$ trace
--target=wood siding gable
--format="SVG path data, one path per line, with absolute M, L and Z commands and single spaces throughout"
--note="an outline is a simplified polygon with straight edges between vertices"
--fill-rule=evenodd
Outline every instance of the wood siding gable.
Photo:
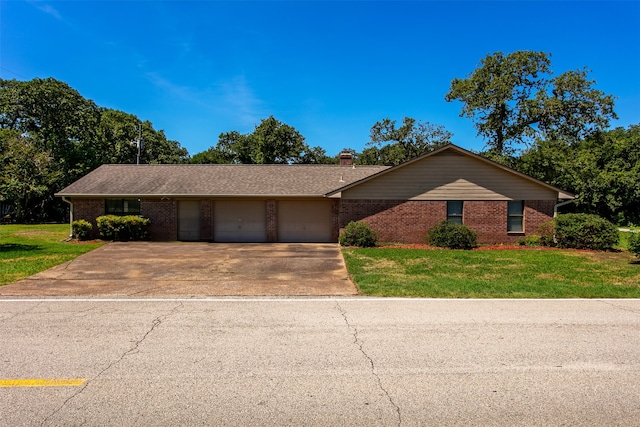
M 341 195 L 343 199 L 421 200 L 558 200 L 559 193 L 551 187 L 472 156 L 453 149 L 444 149 L 378 175 L 344 189 Z

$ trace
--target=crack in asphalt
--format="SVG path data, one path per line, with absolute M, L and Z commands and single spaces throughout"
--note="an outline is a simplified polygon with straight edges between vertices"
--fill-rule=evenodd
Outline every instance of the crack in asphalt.
M 611 302 L 604 300 L 596 300 L 600 302 L 608 305 L 622 311 L 625 311 L 637 314 L 640 314 L 640 311 L 628 308 L 622 307 Z M 623 298 L 622 300 L 621 298 L 620 302 L 624 302 Z
M 87 381 L 79 388 L 77 392 L 73 394 L 68 398 L 56 409 L 53 412 L 43 419 L 40 425 L 44 425 L 54 416 L 59 412 L 72 400 L 78 396 L 94 381 L 102 376 L 106 372 L 118 364 L 127 356 L 136 353 L 139 347 L 156 328 L 161 325 L 164 320 L 173 315 L 181 308 L 183 307 L 183 303 L 179 301 L 179 304 L 172 308 L 170 312 L 166 314 L 158 316 L 153 320 L 150 327 L 139 340 L 137 340 L 133 346 L 126 351 L 116 360 L 112 362 L 95 376 Z
M 31 312 L 44 303 L 42 302 L 44 301 L 39 301 L 34 305 L 26 309 L 19 312 L 14 313 L 10 316 L 2 320 L 5 322 L 9 320 L 12 320 L 17 317 Z
M 336 308 L 341 314 L 348 328 L 353 331 L 354 343 L 365 358 L 367 360 L 371 370 L 371 373 L 376 380 L 379 388 L 385 395 L 390 403 L 393 407 L 398 419 L 398 426 L 402 426 L 402 419 L 400 407 L 396 404 L 391 396 L 384 386 L 380 377 L 375 370 L 375 364 L 372 358 L 366 352 L 363 347 L 363 342 L 358 335 L 358 329 L 349 322 L 346 311 L 342 308 L 338 302 L 336 302 Z

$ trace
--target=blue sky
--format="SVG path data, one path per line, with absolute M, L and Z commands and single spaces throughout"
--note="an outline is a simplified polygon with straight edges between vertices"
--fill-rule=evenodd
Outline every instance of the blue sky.
M 269 114 L 301 131 L 310 146 L 320 146 L 333 156 L 346 147 L 361 151 L 367 142 L 371 125 L 386 117 L 400 121 L 406 116 L 443 126 L 454 134 L 453 142 L 467 149 L 481 150 L 486 143 L 478 138 L 470 120 L 459 117 L 461 104 L 443 100 L 452 79 L 466 77 L 488 53 L 530 50 L 550 52 L 555 74 L 587 66 L 601 91 L 617 96 L 615 127 L 640 123 L 640 1 L 530 1 L 409 1 L 292 1 L 190 1 L 44 1 L 0 0 L 0 78 L 24 80 L 51 77 L 62 80 L 99 105 L 128 112 L 149 121 L 194 154 L 216 144 L 219 133 L 230 131 L 249 132 Z

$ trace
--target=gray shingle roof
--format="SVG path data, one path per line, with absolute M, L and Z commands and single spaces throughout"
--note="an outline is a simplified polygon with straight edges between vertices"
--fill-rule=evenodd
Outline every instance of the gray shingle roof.
M 55 194 L 59 196 L 283 196 L 320 196 L 386 169 L 384 166 L 363 166 L 311 165 L 103 165 Z

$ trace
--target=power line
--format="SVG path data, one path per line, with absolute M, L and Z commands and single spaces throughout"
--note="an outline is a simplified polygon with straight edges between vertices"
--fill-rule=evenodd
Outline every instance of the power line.
M 2 70 L 12 74 L 23 79 L 26 79 L 26 77 L 19 74 L 15 72 L 4 67 L 1 67 L 0 65 L 0 70 Z

